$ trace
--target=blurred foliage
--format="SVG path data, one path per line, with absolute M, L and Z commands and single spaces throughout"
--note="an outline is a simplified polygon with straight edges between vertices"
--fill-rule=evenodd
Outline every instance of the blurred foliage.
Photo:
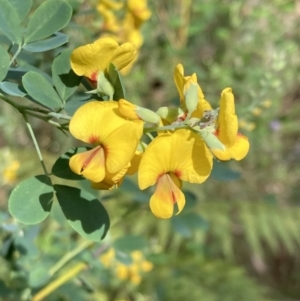
M 14 186 L 20 181 L 41 171 L 31 140 L 18 113 L 5 103 L 1 103 L 0 166 L 1 177 L 0 202 L 0 236 L 1 240 L 0 275 L 0 300 L 27 300 L 52 285 L 53 292 L 42 300 L 120 300 L 152 301 L 201 300 L 205 301 L 266 300 L 299 300 L 300 260 L 299 254 L 300 204 L 300 141 L 299 124 L 300 108 L 299 95 L 300 65 L 299 46 L 300 42 L 299 23 L 300 8 L 298 1 L 267 0 L 260 2 L 248 0 L 236 1 L 183 0 L 153 1 L 148 3 L 153 16 L 142 26 L 144 41 L 138 60 L 124 80 L 124 84 L 133 102 L 155 109 L 171 101 L 176 101 L 177 93 L 173 81 L 173 69 L 178 62 L 184 64 L 187 75 L 195 71 L 207 99 L 216 106 L 219 99 L 218 91 L 227 86 L 232 87 L 235 94 L 241 129 L 249 138 L 251 145 L 250 153 L 244 161 L 215 164 L 212 177 L 201 186 L 186 185 L 187 204 L 182 214 L 166 221 L 154 219 L 148 208 L 149 192 L 140 192 L 134 181 L 125 180 L 121 189 L 111 192 L 93 192 L 86 181 L 78 181 L 78 186 L 99 197 L 112 219 L 110 232 L 101 243 L 92 243 L 79 237 L 62 216 L 56 201 L 50 219 L 37 226 L 25 226 L 14 221 L 7 212 L 7 199 Z M 91 42 L 103 34 L 102 25 L 103 20 L 96 9 L 98 0 L 67 0 L 74 10 L 73 17 L 63 32 L 70 36 L 68 45 L 42 53 L 22 53 L 18 58 L 19 67 L 30 64 L 49 75 L 52 61 L 61 50 Z M 152 271 L 143 274 L 140 286 L 121 280 L 98 260 L 111 246 L 116 250 L 116 260 L 128 265 L 132 263 L 131 252 L 140 250 L 153 265 Z M 72 147 L 72 139 L 39 120 L 31 119 L 47 165 L 52 166 L 56 158 Z M 32 13 L 43 1 L 38 0 L 33 3 Z

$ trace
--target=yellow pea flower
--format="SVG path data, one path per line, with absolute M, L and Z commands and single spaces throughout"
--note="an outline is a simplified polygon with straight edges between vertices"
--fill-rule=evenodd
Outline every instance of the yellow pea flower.
M 201 138 L 196 134 L 191 131 L 185 129 L 181 129 L 171 133 L 161 134 L 154 139 L 147 147 L 140 163 L 138 174 L 138 180 L 140 189 L 145 189 L 150 186 L 156 185 L 155 191 L 150 200 L 150 208 L 154 215 L 160 218 L 170 218 L 173 214 L 175 204 L 178 209 L 177 214 L 181 212 L 185 204 L 185 197 L 181 190 L 182 181 L 187 181 L 193 183 L 203 183 L 208 177 L 212 168 L 212 156 Z
M 193 117 L 201 118 L 206 110 L 210 110 L 212 109 L 209 103 L 205 100 L 204 95 L 201 88 L 197 82 L 197 76 L 195 73 L 190 76 L 184 76 L 184 69 L 182 64 L 178 64 L 175 68 L 174 73 L 174 81 L 180 96 L 180 100 L 181 106 L 182 106 L 184 110 L 186 108 L 185 101 L 184 93 L 185 91 L 191 83 L 197 84 L 198 94 L 198 105 L 196 111 L 192 114 L 192 118 Z
M 102 4 L 99 4 L 97 7 L 97 11 L 102 15 L 104 20 L 103 19 L 102 30 L 103 30 L 111 32 L 118 32 L 120 29 L 120 25 L 118 20 L 116 16 L 113 11 L 107 8 L 108 7 Z
M 120 70 L 130 64 L 137 54 L 136 46 L 131 43 L 126 43 L 119 45 L 114 39 L 110 38 L 101 38 L 91 44 L 84 45 L 77 48 L 72 52 L 71 57 L 71 67 L 76 74 L 80 76 L 84 76 L 88 78 L 93 81 L 97 81 L 98 76 L 100 72 L 105 73 L 111 62 Z
M 224 146 L 225 146 L 225 150 L 217 150 L 211 149 L 212 153 L 220 160 L 227 160 L 231 159 L 240 160 L 244 158 L 247 154 L 249 150 L 249 142 L 247 137 L 242 135 L 243 134 L 238 133 L 238 119 L 235 113 L 234 96 L 231 88 L 226 88 L 221 92 L 220 109 L 218 117 L 216 124 L 216 131 L 215 135 Z
M 151 16 L 151 11 L 148 9 L 147 4 L 147 0 L 128 0 L 127 5 L 128 10 L 132 15 L 134 18 L 135 28 L 140 28 L 143 23 L 148 20 Z
M 109 0 L 100 0 L 100 2 L 98 6 L 101 5 L 105 6 L 107 9 L 114 10 L 119 10 L 124 6 L 122 2 L 118 2 Z
M 142 123 L 125 119 L 119 114 L 117 102 L 111 101 L 102 102 L 92 101 L 80 107 L 75 113 L 71 120 L 69 127 L 71 134 L 76 138 L 86 143 L 92 144 L 94 147 L 90 150 L 72 156 L 69 162 L 70 168 L 76 173 L 82 175 L 93 182 L 98 183 L 104 180 L 117 184 L 126 172 L 129 167 L 129 163 L 133 157 L 136 151 L 138 143 L 142 135 L 143 127 Z

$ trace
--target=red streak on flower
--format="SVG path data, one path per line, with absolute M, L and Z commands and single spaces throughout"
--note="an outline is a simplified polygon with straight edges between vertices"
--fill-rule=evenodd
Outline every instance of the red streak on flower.
M 90 77 L 90 80 L 96 82 L 97 80 L 97 72 L 93 72 Z
M 91 138 L 90 136 L 88 140 L 90 144 L 93 144 L 99 141 L 99 137 L 97 136 L 92 135 Z
M 179 170 L 175 170 L 174 173 L 177 178 L 180 178 L 182 174 L 183 173 Z
M 101 146 L 99 146 L 95 148 L 94 151 L 84 163 L 82 167 L 81 172 L 85 169 L 95 156 L 97 153 L 97 152 L 101 150 Z
M 177 201 L 175 195 L 173 191 L 171 191 L 172 199 L 173 204 L 175 204 Z

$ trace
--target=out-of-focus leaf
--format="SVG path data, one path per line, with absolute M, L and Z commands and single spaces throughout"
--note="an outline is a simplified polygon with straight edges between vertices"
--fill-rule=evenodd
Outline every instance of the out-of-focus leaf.
M 32 4 L 33 0 L 11 0 L 9 1 L 16 11 L 18 15 L 20 22 L 22 22 L 29 12 L 32 6 Z
M 30 71 L 24 75 L 22 79 L 22 82 L 25 89 L 30 96 L 38 102 L 43 105 L 53 110 L 61 107 L 62 106 L 62 102 L 61 100 L 54 89 L 49 83 L 42 75 L 38 73 L 33 71 Z
M 8 72 L 10 65 L 10 59 L 9 55 L 5 49 L 0 45 L 0 81 L 2 81 L 6 76 Z
M 53 82 L 55 86 L 58 93 L 63 101 L 66 101 L 77 89 L 81 81 L 81 77 L 76 75 L 71 68 L 70 63 L 70 57 L 72 50 L 63 50 L 54 60 L 52 66 L 52 74 Z
M 57 159 L 52 168 L 52 174 L 60 178 L 71 180 L 84 180 L 85 178 L 80 175 L 76 174 L 70 169 L 69 164 L 69 160 L 72 156 L 76 154 L 87 150 L 87 148 L 85 147 L 80 147 L 78 148 L 73 148 L 69 150 L 59 158 Z
M 70 19 L 72 14 L 72 10 L 71 6 L 64 1 L 60 0 L 48 0 L 41 4 L 33 14 L 30 19 L 28 25 L 27 30 L 25 34 L 25 42 L 27 43 L 39 40 L 49 36 L 66 26 Z
M 14 96 L 22 97 L 26 96 L 26 92 L 25 94 L 23 89 L 23 92 L 21 88 L 18 84 L 10 82 L 5 81 L 0 83 L 0 89 L 5 93 L 9 95 Z
M 111 63 L 109 67 L 108 74 L 108 79 L 114 88 L 115 92 L 114 90 L 113 100 L 115 100 L 117 101 L 122 98 L 125 98 L 125 90 L 120 73 L 119 72 L 115 66 Z
M 230 181 L 239 179 L 241 175 L 240 174 L 239 172 L 231 170 L 228 166 L 228 163 L 223 162 L 219 162 L 215 160 L 214 161 L 213 168 L 211 174 L 211 176 L 217 180 L 222 181 Z
M 30 43 L 25 45 L 23 48 L 24 49 L 31 52 L 42 52 L 54 49 L 68 42 L 69 37 L 66 35 L 58 32 L 58 33 L 55 34 L 55 36 L 48 39 L 43 40 Z
M 2 32 L 4 34 L 13 42 L 20 45 L 22 41 L 22 39 L 20 21 L 18 14 L 15 8 L 11 2 L 7 0 L 0 0 L 0 29 Z
M 8 206 L 10 213 L 20 222 L 27 224 L 36 224 L 40 222 L 46 218 L 49 214 L 51 209 L 53 197 L 53 189 L 52 185 L 51 180 L 48 176 L 44 175 L 40 175 L 32 178 L 27 179 L 15 187 L 10 196 Z
M 99 241 L 104 238 L 109 228 L 110 223 L 108 214 L 106 210 L 100 202 L 92 195 L 87 192 L 74 187 L 67 186 L 63 185 L 54 185 L 56 195 L 63 212 L 67 219 L 69 224 L 82 236 L 87 239 L 94 241 Z
M 192 230 L 199 230 L 206 231 L 208 228 L 208 222 L 203 218 L 199 215 L 195 213 L 190 213 L 186 214 L 182 214 L 172 217 L 171 222 L 173 228 L 184 237 L 191 237 L 192 233 Z
M 126 235 L 128 236 L 124 236 L 116 240 L 113 244 L 113 246 L 116 250 L 124 252 L 131 252 L 135 250 L 140 250 L 146 247 L 147 246 L 147 242 L 146 241 L 143 237 L 135 235 Z
M 121 187 L 122 193 L 126 192 L 127 193 L 131 195 L 132 195 L 132 200 L 137 202 L 144 203 L 149 202 L 150 197 L 149 190 L 143 191 L 140 190 L 136 182 L 133 181 L 125 177 L 121 185 Z

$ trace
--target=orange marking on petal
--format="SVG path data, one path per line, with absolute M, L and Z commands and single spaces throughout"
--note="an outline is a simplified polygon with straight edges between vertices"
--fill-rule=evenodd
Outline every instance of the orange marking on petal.
M 90 80 L 96 82 L 97 80 L 97 72 L 93 72 L 90 77 Z
M 95 149 L 93 153 L 92 151 L 92 153 L 84 163 L 82 167 L 81 172 L 85 169 L 92 160 L 101 149 L 101 146 L 100 146 L 96 148 Z
M 179 170 L 175 170 L 174 173 L 177 178 L 180 178 L 182 174 L 183 173 Z
M 93 136 L 89 137 L 88 142 L 91 144 L 93 144 L 99 141 L 100 140 L 98 136 L 92 135 Z

